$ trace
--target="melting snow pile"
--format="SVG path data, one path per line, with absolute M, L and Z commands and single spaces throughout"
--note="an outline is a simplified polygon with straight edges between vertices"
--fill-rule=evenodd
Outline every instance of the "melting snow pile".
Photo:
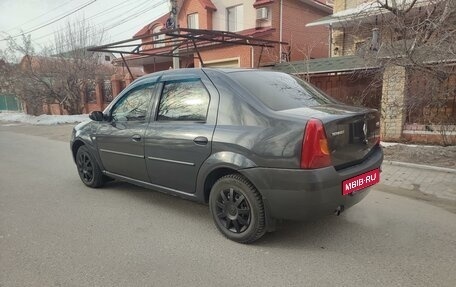
M 88 114 L 76 115 L 46 115 L 34 116 L 21 113 L 0 113 L 0 121 L 7 122 L 17 122 L 30 124 L 35 125 L 51 125 L 71 123 L 76 123 L 85 121 L 89 119 Z

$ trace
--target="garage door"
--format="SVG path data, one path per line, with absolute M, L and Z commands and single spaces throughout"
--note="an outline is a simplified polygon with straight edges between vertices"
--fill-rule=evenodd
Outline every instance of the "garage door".
M 205 67 L 209 67 L 226 68 L 238 68 L 240 67 L 238 58 L 233 60 L 229 60 L 225 61 L 224 60 L 215 62 L 205 63 L 204 64 Z

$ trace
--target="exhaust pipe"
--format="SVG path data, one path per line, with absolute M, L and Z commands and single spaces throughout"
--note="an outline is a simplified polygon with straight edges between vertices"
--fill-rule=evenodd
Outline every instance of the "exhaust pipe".
M 340 205 L 335 209 L 334 213 L 337 217 L 338 216 L 344 211 L 344 205 Z

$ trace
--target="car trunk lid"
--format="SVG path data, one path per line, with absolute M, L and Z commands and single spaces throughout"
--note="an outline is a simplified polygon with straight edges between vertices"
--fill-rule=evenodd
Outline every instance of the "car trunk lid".
M 295 117 L 304 118 L 308 119 L 313 118 L 320 120 L 323 124 L 328 142 L 330 155 L 332 164 L 338 169 L 354 165 L 364 159 L 379 142 L 380 122 L 380 118 L 379 114 L 376 110 L 333 104 L 319 106 L 294 109 L 281 111 L 280 113 Z

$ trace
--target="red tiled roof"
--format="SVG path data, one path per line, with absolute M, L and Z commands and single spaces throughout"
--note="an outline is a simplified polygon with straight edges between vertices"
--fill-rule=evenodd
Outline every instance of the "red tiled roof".
M 255 7 L 256 7 L 273 3 L 275 1 L 273 0 L 256 0 L 253 5 Z M 332 4 L 332 1 L 324 0 L 309 0 L 328 7 L 332 7 L 331 2 Z
M 255 7 L 263 5 L 270 4 L 274 2 L 274 0 L 256 0 L 254 4 L 252 5 Z
M 142 58 L 146 58 L 150 56 L 147 55 L 128 55 L 124 56 L 125 61 L 133 60 Z M 122 58 L 117 58 L 113 60 L 113 63 L 118 65 L 124 62 Z
M 209 9 L 215 11 L 217 10 L 215 5 L 213 4 L 211 0 L 199 0 L 202 5 L 205 9 Z
M 144 36 L 150 33 L 150 31 L 155 24 L 160 24 L 164 26 L 166 22 L 166 21 L 169 17 L 169 13 L 166 13 L 166 14 L 154 20 L 145 26 L 141 29 L 135 34 L 134 34 L 133 38 L 137 38 L 143 36 Z
M 237 33 L 244 36 L 255 36 L 257 37 L 262 35 L 263 34 L 269 33 L 275 31 L 275 29 L 271 27 L 263 27 L 261 28 L 254 28 L 248 29 L 241 31 L 235 33 Z

